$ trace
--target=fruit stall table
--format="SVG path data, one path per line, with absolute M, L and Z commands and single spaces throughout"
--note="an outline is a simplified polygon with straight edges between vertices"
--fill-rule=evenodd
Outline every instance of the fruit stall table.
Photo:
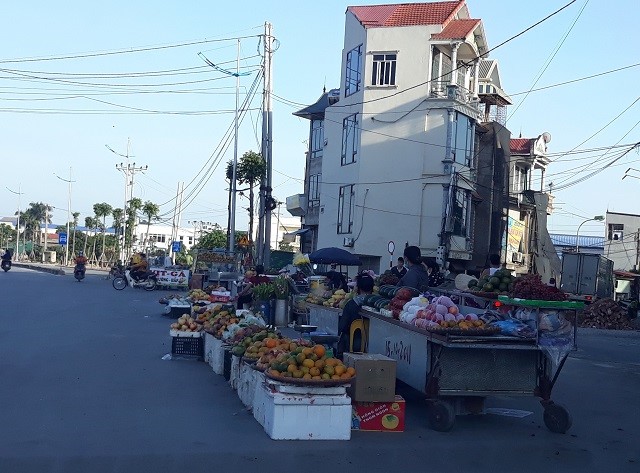
M 342 309 L 324 306 L 316 304 L 308 304 L 309 316 L 309 324 L 318 327 L 319 330 L 327 331 L 329 333 L 338 334 L 339 318 L 342 313 Z
M 540 396 L 544 412 L 544 422 L 551 431 L 565 433 L 571 427 L 571 417 L 566 408 L 551 401 L 551 392 L 571 348 L 575 347 L 575 330 L 569 347 L 566 341 L 561 354 L 544 346 L 540 337 L 524 338 L 514 336 L 453 334 L 426 330 L 383 315 L 372 309 L 363 308 L 361 315 L 369 320 L 368 352 L 387 356 L 397 361 L 397 378 L 417 390 L 426 394 L 429 403 L 428 420 L 433 430 L 448 431 L 454 426 L 456 415 L 484 413 L 484 402 L 487 396 Z M 582 305 L 571 302 L 527 301 L 502 298 L 502 304 L 517 308 L 524 307 L 538 314 L 545 309 L 576 314 Z

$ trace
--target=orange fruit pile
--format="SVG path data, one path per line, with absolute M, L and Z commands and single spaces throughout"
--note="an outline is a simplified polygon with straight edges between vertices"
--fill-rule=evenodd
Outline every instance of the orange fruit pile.
M 325 349 L 323 345 L 316 345 L 312 347 L 298 347 L 289 353 L 282 353 L 274 360 L 270 364 L 268 371 L 270 375 L 276 377 L 291 378 L 311 380 L 347 380 L 355 376 L 355 369 L 351 367 L 346 367 L 338 358 L 327 357 Z

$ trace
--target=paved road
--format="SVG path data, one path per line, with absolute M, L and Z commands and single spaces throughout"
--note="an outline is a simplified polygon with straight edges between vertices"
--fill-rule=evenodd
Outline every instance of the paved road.
M 575 422 L 567 435 L 552 434 L 543 426 L 540 406 L 535 399 L 493 399 L 490 405 L 532 411 L 532 415 L 521 419 L 492 415 L 459 419 L 453 432 L 442 434 L 427 429 L 421 395 L 404 388 L 400 390 L 408 401 L 407 429 L 401 434 L 355 432 L 350 442 L 295 442 L 271 441 L 220 376 L 215 376 L 203 362 L 161 360 L 170 349 L 167 318 L 163 317 L 157 300 L 163 293 L 128 289 L 117 293 L 104 278 L 90 275 L 80 284 L 70 276 L 58 276 L 15 268 L 0 277 L 2 329 L 0 335 L 0 473 L 138 472 L 237 471 L 252 469 L 281 472 L 314 470 L 382 472 L 397 471 L 472 472 L 640 472 L 640 336 L 583 335 L 580 351 L 568 361 L 557 386 L 554 398 L 570 407 Z

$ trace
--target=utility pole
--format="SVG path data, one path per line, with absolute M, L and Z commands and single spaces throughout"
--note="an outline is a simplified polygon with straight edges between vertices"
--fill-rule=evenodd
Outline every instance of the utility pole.
M 149 166 L 136 166 L 135 162 L 131 164 L 127 163 L 128 164 L 121 163 L 116 165 L 116 169 L 123 172 L 125 176 L 125 197 L 123 213 L 123 241 L 121 253 L 121 260 L 124 262 L 127 258 L 126 244 L 127 220 L 127 203 L 134 198 L 134 177 L 136 172 L 143 172 L 147 170 Z M 136 224 L 134 215 L 133 226 L 131 230 L 133 240 L 133 238 Z
M 69 173 L 69 178 L 68 180 L 61 177 L 56 174 L 54 174 L 57 178 L 63 181 L 68 183 L 68 201 L 66 233 L 67 233 L 67 242 L 65 245 L 65 254 L 64 265 L 68 267 L 69 255 L 70 221 L 71 215 L 70 209 L 71 207 L 71 202 L 72 182 L 74 182 L 71 174 L 72 170 L 70 166 Z
M 49 205 L 45 204 L 45 228 L 44 241 L 42 257 L 42 262 L 45 262 L 45 254 L 47 250 L 48 234 L 48 223 L 49 217 L 48 210 L 48 206 Z
M 236 80 L 235 110 L 234 127 L 234 150 L 231 185 L 231 212 L 229 218 L 230 225 L 229 232 L 229 238 L 228 245 L 230 254 L 235 253 L 235 223 L 237 188 L 237 181 L 238 147 L 239 106 L 239 88 L 240 82 L 239 68 L 240 46 L 240 41 L 238 38 L 237 43 L 237 51 L 236 72 L 235 76 Z
M 273 75 L 272 68 L 272 59 L 273 53 L 272 44 L 274 39 L 272 35 L 272 25 L 265 21 L 264 46 L 263 116 L 262 129 L 262 141 L 261 152 L 266 164 L 266 172 L 260 187 L 260 196 L 257 247 L 257 258 L 267 269 L 270 265 L 271 210 L 269 207 L 272 201 L 271 193 L 272 189 L 272 105 L 271 96 L 273 87 L 272 82 Z
M 18 209 L 16 227 L 16 257 L 19 262 L 20 259 L 19 241 L 20 233 L 20 226 L 21 200 L 20 196 L 24 193 L 21 192 L 21 183 L 19 186 L 18 193 L 6 187 L 11 193 L 18 195 Z M 26 234 L 26 227 L 25 229 L 25 236 Z

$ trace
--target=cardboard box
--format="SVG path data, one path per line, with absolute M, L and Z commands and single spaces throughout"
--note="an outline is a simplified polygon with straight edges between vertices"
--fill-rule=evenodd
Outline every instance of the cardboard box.
M 396 394 L 394 402 L 354 402 L 352 408 L 352 430 L 391 432 L 403 432 L 405 419 L 405 400 L 400 396 Z
M 210 298 L 211 302 L 227 302 L 230 300 L 231 296 L 231 292 L 227 291 L 213 291 Z
M 347 367 L 354 367 L 356 371 L 356 378 L 347 392 L 353 400 L 361 402 L 392 402 L 395 398 L 396 372 L 396 360 L 390 358 L 379 354 L 365 354 L 345 353 L 343 357 L 344 363 Z

